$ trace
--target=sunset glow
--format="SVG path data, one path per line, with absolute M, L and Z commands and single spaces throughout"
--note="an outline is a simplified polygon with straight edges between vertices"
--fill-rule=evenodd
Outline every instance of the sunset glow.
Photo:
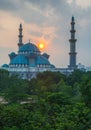
M 43 42 L 39 42 L 38 44 L 38 48 L 41 50 L 43 50 L 45 47 L 45 43 Z
M 23 42 L 24 44 L 28 42 L 28 39 L 31 39 L 29 43 L 33 42 L 38 47 L 41 52 L 42 53 L 46 52 L 46 53 L 50 54 L 50 61 L 57 67 L 67 66 L 69 58 L 68 54 L 70 45 L 68 39 L 70 39 L 70 22 L 72 15 L 75 17 L 75 27 L 77 32 L 76 35 L 76 39 L 78 39 L 77 48 L 78 55 L 77 62 L 83 62 L 81 63 L 87 66 L 91 66 L 90 56 L 91 48 L 91 43 L 90 45 L 91 37 L 91 0 L 54 0 L 39 1 L 35 0 L 27 0 L 23 2 L 22 3 L 22 9 L 21 6 L 21 0 L 15 0 L 17 1 L 11 0 L 0 0 L 0 52 L 0 63 L 1 67 L 4 63 L 9 63 L 9 59 L 8 55 L 10 52 L 15 51 L 16 52 L 18 47 L 17 44 L 19 40 L 19 36 L 18 38 L 19 32 L 19 24 L 22 23 L 22 28 L 23 28 L 22 32 L 23 38 Z

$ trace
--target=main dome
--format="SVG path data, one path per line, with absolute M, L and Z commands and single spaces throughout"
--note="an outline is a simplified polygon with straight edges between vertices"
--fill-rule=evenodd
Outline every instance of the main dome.
M 37 46 L 32 43 L 25 43 L 27 44 L 22 45 L 19 50 L 19 52 L 40 52 Z

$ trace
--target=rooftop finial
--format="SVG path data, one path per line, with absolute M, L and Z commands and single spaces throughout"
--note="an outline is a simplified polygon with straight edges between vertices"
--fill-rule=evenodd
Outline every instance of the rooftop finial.
M 29 38 L 29 42 L 30 44 L 30 40 Z
M 72 22 L 74 22 L 74 16 L 72 16 Z
M 20 28 L 22 28 L 22 23 L 20 23 Z

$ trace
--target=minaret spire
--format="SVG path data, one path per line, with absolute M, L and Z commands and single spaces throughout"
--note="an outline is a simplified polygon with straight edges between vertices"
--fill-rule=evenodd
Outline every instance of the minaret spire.
M 70 62 L 68 67 L 71 69 L 76 69 L 77 68 L 76 63 L 76 53 L 77 55 L 76 50 L 76 43 L 77 39 L 75 39 L 75 31 L 76 33 L 75 27 L 74 29 L 75 23 L 74 16 L 72 16 L 71 23 L 71 31 L 70 29 L 71 35 L 71 39 L 69 40 L 70 44 L 70 50 L 69 54 L 70 58 Z
M 19 33 L 18 38 L 19 36 L 19 40 L 18 44 L 19 48 L 23 45 L 22 41 L 23 37 L 22 32 L 23 28 L 22 30 L 22 24 L 20 24 L 19 29 Z

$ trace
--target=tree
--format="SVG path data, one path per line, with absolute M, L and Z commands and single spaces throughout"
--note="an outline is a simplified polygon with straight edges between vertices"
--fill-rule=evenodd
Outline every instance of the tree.
M 29 111 L 28 110 L 23 108 L 23 106 L 16 104 L 11 104 L 13 105 L 9 105 L 5 106 L 0 114 L 0 125 L 1 129 L 5 128 L 3 129 L 8 128 L 6 129 L 12 128 L 11 130 L 13 130 L 13 128 L 15 129 L 16 128 L 20 128 L 21 127 L 24 122 L 25 124 L 25 120 L 26 121 L 29 114 Z
M 27 91 L 27 85 L 28 85 L 25 81 L 19 80 L 18 79 L 16 83 L 16 81 L 11 85 L 7 88 L 4 94 L 5 99 L 10 103 L 14 103 L 22 101 L 27 99 L 28 97 L 28 95 L 26 91 Z
M 82 80 L 82 78 L 85 73 L 85 72 L 79 70 L 75 70 L 74 72 L 67 77 L 66 81 L 68 85 L 73 86 L 74 86 L 75 83 L 80 83 Z

